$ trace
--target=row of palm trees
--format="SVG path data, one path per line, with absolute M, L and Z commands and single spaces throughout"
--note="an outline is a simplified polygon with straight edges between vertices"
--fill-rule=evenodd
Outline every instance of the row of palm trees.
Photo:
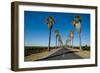
M 55 50 L 57 47 L 57 39 L 58 41 L 59 45 L 62 49 L 63 46 L 63 43 L 61 37 L 59 30 L 55 30 L 56 42 Z
M 76 27 L 78 34 L 79 39 L 80 41 L 79 46 L 80 44 L 80 50 L 82 50 L 81 45 L 81 17 L 79 16 L 75 16 L 72 22 L 72 24 L 75 28 Z M 54 23 L 55 25 L 55 20 L 53 16 L 48 16 L 47 18 L 46 16 L 45 22 L 48 26 L 49 32 L 49 40 L 48 47 L 48 51 L 50 51 L 50 47 L 51 37 L 51 32 L 53 25 Z M 70 34 L 68 39 L 66 40 L 66 44 L 70 41 L 71 41 L 72 47 L 73 49 L 73 45 L 74 31 L 72 30 L 70 30 Z M 56 40 L 56 47 L 54 48 L 57 48 L 57 39 L 59 41 L 62 46 L 63 42 L 62 42 L 60 34 L 58 30 L 55 30 Z

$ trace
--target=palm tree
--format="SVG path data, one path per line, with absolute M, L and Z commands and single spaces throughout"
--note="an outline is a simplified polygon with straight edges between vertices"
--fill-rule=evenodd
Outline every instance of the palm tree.
M 59 35 L 59 30 L 55 30 L 56 39 L 56 43 L 55 50 L 57 47 L 57 39 Z
M 70 30 L 70 36 L 69 34 L 70 38 L 70 39 L 72 47 L 73 49 L 73 40 L 74 34 L 73 30 Z
M 49 34 L 49 40 L 48 47 L 48 51 L 50 51 L 50 47 L 51 37 L 51 30 L 53 26 L 54 23 L 55 25 L 55 21 L 53 16 L 48 16 L 47 18 L 46 16 L 45 23 L 48 24 Z
M 72 22 L 72 24 L 76 27 L 78 34 L 79 40 L 80 50 L 82 50 L 81 45 L 81 21 L 82 21 L 80 16 L 75 16 Z

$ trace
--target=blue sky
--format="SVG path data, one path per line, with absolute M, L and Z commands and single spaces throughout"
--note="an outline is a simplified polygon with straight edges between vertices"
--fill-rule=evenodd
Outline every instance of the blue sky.
M 51 12 L 41 12 L 37 11 L 39 12 L 35 11 L 24 11 L 24 45 L 27 46 L 48 46 L 48 27 L 46 23 L 45 25 L 45 18 L 48 16 L 53 16 L 56 22 L 53 26 L 51 35 L 51 46 L 55 46 L 55 41 L 56 41 L 54 32 L 57 28 L 58 29 L 61 35 L 63 43 L 65 43 L 65 42 L 68 37 L 70 29 L 71 30 L 75 31 L 74 32 L 74 36 L 73 43 L 75 46 L 79 45 L 79 40 L 76 28 L 72 25 L 72 21 L 75 15 L 77 15 L 81 16 L 82 20 L 81 27 L 82 31 L 81 32 L 81 39 L 82 45 L 90 45 L 90 14 L 86 14 L 72 13 L 67 13 Z

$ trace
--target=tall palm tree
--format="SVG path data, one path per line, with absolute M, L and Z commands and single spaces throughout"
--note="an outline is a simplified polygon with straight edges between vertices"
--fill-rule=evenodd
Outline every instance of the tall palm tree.
M 56 39 L 56 43 L 55 50 L 57 47 L 57 39 L 59 35 L 59 30 L 55 30 Z
M 73 40 L 74 34 L 73 30 L 70 30 L 70 39 L 72 47 L 73 49 Z
M 80 50 L 82 50 L 81 45 L 81 21 L 82 21 L 80 16 L 75 16 L 72 22 L 72 24 L 76 27 L 78 34 L 79 40 Z
M 48 47 L 48 51 L 50 51 L 50 47 L 51 37 L 51 30 L 53 26 L 54 23 L 55 25 L 55 20 L 53 16 L 48 16 L 47 18 L 46 16 L 45 23 L 48 24 L 49 34 L 49 40 Z

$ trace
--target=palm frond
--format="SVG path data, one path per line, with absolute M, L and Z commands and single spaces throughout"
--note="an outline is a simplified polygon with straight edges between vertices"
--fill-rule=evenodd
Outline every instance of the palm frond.
M 55 24 L 55 20 L 53 16 L 49 16 L 45 18 L 45 23 L 48 24 L 48 28 L 51 29 L 52 29 L 52 25 Z

